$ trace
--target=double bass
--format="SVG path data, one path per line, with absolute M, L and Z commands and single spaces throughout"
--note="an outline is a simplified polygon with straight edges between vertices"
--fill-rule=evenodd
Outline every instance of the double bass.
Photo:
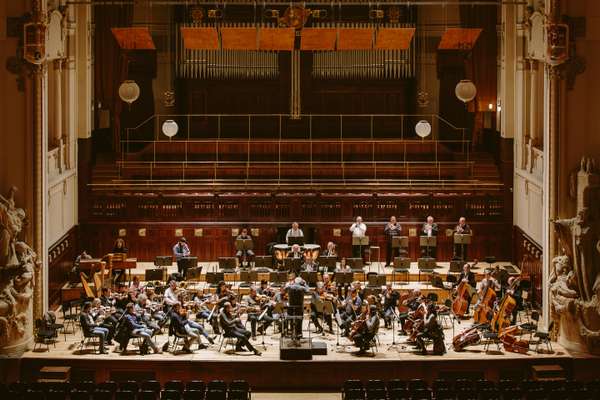
M 468 309 L 469 303 L 470 292 L 472 289 L 468 282 L 463 281 L 456 287 L 456 296 L 452 303 L 452 311 L 456 317 L 463 317 L 466 313 Z
M 497 298 L 495 291 L 488 285 L 484 290 L 482 295 L 475 307 L 474 315 L 473 317 L 475 323 L 483 324 L 489 322 L 493 315 L 493 307 L 495 302 Z

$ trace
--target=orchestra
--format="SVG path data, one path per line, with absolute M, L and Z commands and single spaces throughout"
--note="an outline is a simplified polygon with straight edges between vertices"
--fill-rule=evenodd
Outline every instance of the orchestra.
M 271 285 L 268 279 L 261 279 L 258 285 L 252 284 L 241 294 L 234 291 L 232 285 L 224 280 L 218 282 L 215 289 L 190 289 L 186 281 L 179 281 L 175 275 L 166 282 L 143 282 L 136 275 L 130 284 L 117 283 L 114 291 L 110 285 L 102 287 L 97 298 L 91 298 L 82 309 L 80 319 L 87 332 L 99 338 L 102 354 L 114 338 L 119 343 L 118 349 L 124 353 L 130 338 L 139 337 L 143 341 L 139 351 L 161 353 L 155 339 L 168 325 L 169 335 L 176 334 L 184 340 L 183 352 L 192 353 L 191 344 L 198 343 L 198 350 L 209 348 L 221 334 L 236 339 L 236 351 L 248 350 L 257 355 L 261 354 L 252 343 L 260 335 L 263 339 L 270 327 L 287 337 L 302 339 L 304 330 L 302 320 L 306 317 L 314 327 L 313 333 L 320 335 L 335 334 L 347 339 L 359 349 L 356 355 L 363 355 L 371 348 L 380 325 L 394 334 L 396 322 L 399 328 L 397 333 L 406 337 L 406 342 L 414 344 L 419 352 L 426 352 L 427 341 L 432 341 L 434 354 L 445 354 L 444 333 L 438 321 L 438 313 L 444 311 L 456 317 L 467 317 L 473 298 L 477 298 L 473 314 L 475 323 L 492 325 L 502 329 L 515 324 L 518 311 L 523 308 L 523 297 L 519 277 L 511 276 L 504 285 L 494 277 L 501 275 L 498 268 L 486 270 L 479 283 L 470 263 L 465 263 L 454 285 L 450 287 L 452 298 L 451 309 L 421 293 L 419 289 L 399 289 L 389 280 L 375 292 L 364 287 L 333 242 L 328 242 L 321 256 L 334 257 L 338 260 L 334 273 L 319 267 L 314 250 L 318 246 L 293 243 L 285 257 L 301 262 L 299 270 L 289 270 L 286 282 L 277 287 Z M 479 336 L 477 325 L 452 338 L 457 352 L 478 341 Z M 403 230 L 393 215 L 385 225 L 384 231 L 388 246 L 388 257 L 394 257 L 390 241 Z M 430 215 L 421 228 L 421 236 L 436 236 L 439 228 Z M 181 237 L 173 249 L 177 260 L 190 254 L 186 239 Z M 350 229 L 353 237 L 365 236 L 366 226 L 358 216 Z M 294 222 L 285 239 L 304 236 L 298 224 Z M 472 232 L 462 217 L 453 232 L 465 234 Z M 126 252 L 125 243 L 120 237 L 112 250 Z M 236 239 L 251 239 L 247 228 L 242 228 Z M 235 256 L 245 258 L 255 255 L 250 249 L 243 253 L 238 250 Z M 310 287 L 299 275 L 312 277 Z M 354 275 L 354 279 L 338 279 L 348 274 Z M 161 350 L 172 349 L 168 340 Z M 178 262 L 178 272 L 185 275 Z

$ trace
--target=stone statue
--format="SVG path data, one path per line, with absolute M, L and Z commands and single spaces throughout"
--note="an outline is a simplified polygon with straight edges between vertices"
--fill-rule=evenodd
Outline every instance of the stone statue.
M 0 195 L 0 354 L 18 354 L 28 348 L 31 342 L 33 330 L 32 323 L 32 301 L 35 272 L 39 266 L 36 253 L 25 243 L 19 240 L 19 236 L 26 221 L 26 216 L 23 210 L 15 207 L 14 196 L 16 188 L 12 187 L 9 192 L 7 198 Z
M 562 254 L 553 259 L 554 270 L 550 279 L 551 314 L 554 321 L 559 327 L 559 343 L 569 349 L 600 354 L 600 188 L 600 176 L 596 168 L 596 161 L 590 158 L 582 158 L 576 181 L 577 203 L 577 214 L 574 218 L 554 220 Z

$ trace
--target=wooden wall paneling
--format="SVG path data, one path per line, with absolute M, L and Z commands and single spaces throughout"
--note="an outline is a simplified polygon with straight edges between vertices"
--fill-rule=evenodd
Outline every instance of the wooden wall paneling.
M 45 294 L 48 296 L 48 304 L 54 307 L 60 304 L 60 297 L 61 289 L 68 280 L 69 273 L 73 266 L 74 261 L 80 251 L 79 244 L 79 235 L 78 228 L 76 225 L 59 240 L 48 248 L 48 293 Z
M 543 251 L 541 246 L 534 241 L 523 231 L 517 226 L 513 226 L 513 253 L 514 257 L 512 261 L 522 269 L 522 273 L 530 277 L 532 292 L 532 303 L 541 308 L 543 295 L 542 276 L 543 271 L 542 260 Z

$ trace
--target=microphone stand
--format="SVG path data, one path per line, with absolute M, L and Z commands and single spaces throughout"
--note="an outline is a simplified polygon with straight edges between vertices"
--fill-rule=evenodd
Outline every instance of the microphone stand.
M 392 309 L 392 334 L 393 339 L 392 343 L 387 349 L 388 351 L 392 349 L 394 349 L 398 350 L 398 347 L 395 341 L 395 326 L 397 318 L 397 315 L 394 309 Z
M 265 339 L 266 329 L 263 324 L 261 343 L 261 347 L 262 346 L 264 350 L 267 350 Z M 260 315 L 257 319 L 257 322 L 261 322 L 263 318 L 266 314 L 268 311 L 268 306 Z M 272 343 L 269 343 L 269 345 L 272 345 Z

